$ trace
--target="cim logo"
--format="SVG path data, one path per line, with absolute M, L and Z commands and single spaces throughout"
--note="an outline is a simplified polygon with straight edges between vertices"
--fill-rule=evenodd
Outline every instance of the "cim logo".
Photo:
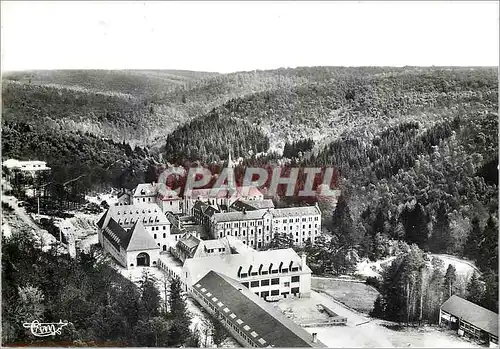
M 68 322 L 60 320 L 58 323 L 41 323 L 35 320 L 30 323 L 23 323 L 23 328 L 29 328 L 32 334 L 37 337 L 45 337 L 57 335 L 61 335 L 62 328 L 68 325 Z

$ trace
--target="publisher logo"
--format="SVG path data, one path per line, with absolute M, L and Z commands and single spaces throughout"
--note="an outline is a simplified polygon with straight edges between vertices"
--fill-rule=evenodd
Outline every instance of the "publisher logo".
M 45 337 L 49 336 L 60 335 L 63 327 L 67 326 L 69 322 L 60 320 L 58 323 L 41 323 L 35 320 L 30 323 L 23 323 L 23 327 L 29 329 L 34 336 L 39 337 Z

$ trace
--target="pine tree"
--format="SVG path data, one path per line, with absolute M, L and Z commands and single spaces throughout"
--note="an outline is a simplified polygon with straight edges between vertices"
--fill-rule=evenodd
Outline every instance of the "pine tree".
M 381 318 L 379 319 L 384 319 L 386 307 L 386 304 L 384 299 L 382 295 L 378 295 L 374 303 L 374 306 L 372 310 L 369 315 L 372 317 Z
M 446 207 L 444 203 L 441 203 L 438 208 L 436 215 L 436 221 L 433 227 L 431 239 L 430 239 L 429 243 L 431 251 L 438 253 L 446 252 L 451 246 L 451 233 L 449 220 L 446 211 Z
M 498 313 L 498 274 L 495 272 L 490 272 L 484 275 L 485 285 L 485 290 L 482 298 L 481 305 L 486 308 L 497 313 Z
M 456 269 L 452 264 L 449 264 L 444 279 L 444 285 L 445 291 L 444 293 L 446 298 L 450 297 L 455 293 L 456 289 L 457 276 Z
M 171 317 L 175 320 L 169 331 L 169 346 L 175 346 L 187 343 L 193 335 L 190 330 L 190 316 L 187 309 L 187 305 L 183 293 L 181 280 L 177 277 L 171 280 L 170 289 L 169 307 Z
M 483 288 L 479 280 L 479 278 L 476 272 L 474 272 L 467 286 L 467 297 L 466 299 L 476 304 L 480 304 L 483 298 Z
M 472 219 L 471 225 L 471 229 L 464 245 L 464 255 L 470 259 L 476 261 L 479 255 L 478 251 L 480 244 L 482 235 L 482 231 L 480 225 L 478 217 L 477 216 Z
M 427 225 L 428 221 L 428 217 L 425 213 L 424 207 L 418 202 L 413 209 L 407 208 L 406 206 L 401 214 L 401 218 L 403 225 L 405 229 L 406 241 L 411 244 L 411 243 L 415 243 L 421 248 L 425 248 L 427 244 L 429 233 Z
M 147 318 L 151 318 L 157 316 L 159 312 L 160 300 L 161 299 L 160 294 L 156 286 L 157 282 L 156 278 L 145 270 L 143 274 L 142 278 L 139 282 L 139 286 L 141 293 L 141 303 L 143 304 L 145 312 Z
M 482 234 L 483 237 L 479 246 L 479 255 L 477 259 L 479 267 L 483 270 L 489 270 L 498 271 L 498 228 L 496 223 L 492 215 L 490 215 Z

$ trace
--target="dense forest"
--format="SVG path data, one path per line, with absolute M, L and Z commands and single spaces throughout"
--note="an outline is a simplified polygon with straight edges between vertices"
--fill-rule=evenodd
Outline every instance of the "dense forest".
M 190 331 L 190 317 L 179 280 L 156 280 L 152 275 L 144 273 L 138 285 L 132 283 L 112 268 L 110 261 L 93 247 L 89 252 L 80 251 L 76 259 L 72 259 L 66 254 L 60 254 L 55 246 L 47 251 L 42 250 L 39 244 L 30 233 L 21 231 L 13 233 L 9 238 L 2 237 L 2 345 L 47 345 L 47 341 L 42 341 L 33 336 L 23 327 L 23 323 L 35 320 L 49 322 L 69 321 L 68 328 L 64 327 L 60 335 L 50 345 L 57 346 L 174 347 L 182 346 L 197 347 L 199 343 L 199 334 Z M 159 291 L 169 296 L 162 298 Z
M 3 89 L 2 153 L 4 158 L 39 159 L 48 161 L 58 182 L 85 174 L 84 188 L 104 189 L 107 185 L 132 187 L 138 182 L 156 180 L 159 163 L 181 164 L 187 167 L 202 164 L 218 172 L 229 152 L 241 160 L 235 171 L 240 184 L 246 167 L 283 168 L 284 175 L 293 167 L 335 167 L 333 186 L 343 192 L 336 205 L 322 206 L 325 237 L 306 249 L 314 272 L 320 274 L 352 274 L 355 265 L 362 257 L 374 260 L 397 255 L 397 259 L 376 283 L 382 295 L 376 306 L 376 316 L 404 322 L 435 321 L 436 307 L 450 292 L 453 272 L 426 258 L 428 253 L 446 253 L 474 261 L 481 272 L 471 280 L 462 280 L 456 292 L 497 311 L 492 295 L 497 281 L 498 242 L 492 235 L 498 213 L 498 75 L 494 68 L 358 68 L 313 67 L 227 74 L 198 74 L 191 72 L 142 72 L 116 73 L 80 72 L 10 76 Z M 280 189 L 276 205 L 314 203 L 315 198 L 286 197 Z M 290 246 L 287 237 L 278 237 L 271 247 Z M 390 307 L 395 304 L 404 306 L 400 313 Z M 298 188 L 304 185 L 304 177 L 299 174 Z

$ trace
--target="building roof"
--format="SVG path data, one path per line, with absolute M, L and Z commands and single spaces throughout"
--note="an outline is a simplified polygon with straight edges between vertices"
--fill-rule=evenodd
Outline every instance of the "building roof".
M 177 245 L 185 247 L 188 250 L 193 252 L 193 256 L 196 249 L 199 245 L 201 241 L 200 239 L 189 233 L 185 235 L 178 241 Z
M 303 268 L 301 258 L 292 248 L 282 249 L 263 251 L 257 251 L 249 253 L 243 253 L 223 255 L 210 256 L 200 259 L 192 259 L 186 260 L 184 267 L 189 270 L 193 283 L 194 283 L 206 274 L 209 270 L 215 270 L 232 278 L 238 278 L 238 274 L 241 266 L 241 272 L 245 273 L 249 271 L 251 266 L 255 272 L 262 263 L 264 270 L 268 270 L 272 263 L 272 269 L 277 269 L 282 262 L 284 267 L 288 268 L 291 262 L 293 267 L 297 267 L 304 272 L 312 272 L 306 264 Z
M 211 297 L 207 297 L 209 302 L 224 315 L 230 321 L 258 343 L 260 347 L 325 347 L 321 342 L 312 343 L 312 336 L 301 327 L 285 317 L 283 314 L 251 292 L 237 281 L 214 271 L 210 271 L 193 287 L 198 291 L 202 293 L 211 293 Z
M 129 241 L 126 247 L 126 251 L 137 251 L 142 250 L 157 249 L 159 248 L 156 242 L 151 236 L 145 229 L 141 222 L 136 222 L 133 227 L 129 230 L 128 234 L 130 235 Z
M 102 235 L 119 251 L 121 247 L 126 250 L 128 246 L 131 236 L 127 231 L 120 226 L 113 218 L 110 218 L 108 223 L 103 230 Z
M 231 188 L 226 186 L 220 186 L 222 187 L 215 188 L 193 189 L 185 193 L 184 196 L 191 199 L 206 198 L 224 198 L 235 197 L 239 198 L 258 197 L 263 195 L 261 191 L 257 188 L 253 186 L 240 186 L 235 188 Z
M 271 211 L 273 215 L 273 217 L 279 218 L 292 217 L 300 216 L 315 215 L 320 215 L 321 213 L 318 207 L 316 206 L 303 206 L 301 207 L 279 208 Z
M 102 229 L 107 216 L 109 211 L 109 210 L 110 209 L 106 210 L 97 223 L 98 228 Z
M 119 224 L 124 226 L 131 225 L 140 220 L 143 224 L 147 226 L 149 225 L 164 224 L 168 225 L 170 222 L 157 204 L 153 203 L 138 203 L 138 204 L 118 206 L 111 206 L 108 210 L 110 214 Z
M 135 197 L 150 196 L 156 196 L 158 192 L 158 188 L 157 184 L 147 183 L 142 183 L 137 185 L 137 186 L 133 192 L 133 196 Z
M 234 202 L 230 207 L 236 210 L 241 211 L 244 209 L 248 211 L 252 210 L 265 209 L 274 209 L 274 204 L 272 200 L 270 199 L 265 199 L 261 200 L 238 200 Z
M 442 304 L 441 309 L 446 312 L 467 322 L 493 335 L 498 336 L 498 314 L 480 306 L 455 295 L 452 295 L 447 301 Z
M 252 220 L 261 219 L 269 210 L 253 210 L 251 211 L 235 211 L 231 212 L 217 213 L 213 214 L 212 218 L 215 223 L 222 222 L 230 222 L 235 221 Z

